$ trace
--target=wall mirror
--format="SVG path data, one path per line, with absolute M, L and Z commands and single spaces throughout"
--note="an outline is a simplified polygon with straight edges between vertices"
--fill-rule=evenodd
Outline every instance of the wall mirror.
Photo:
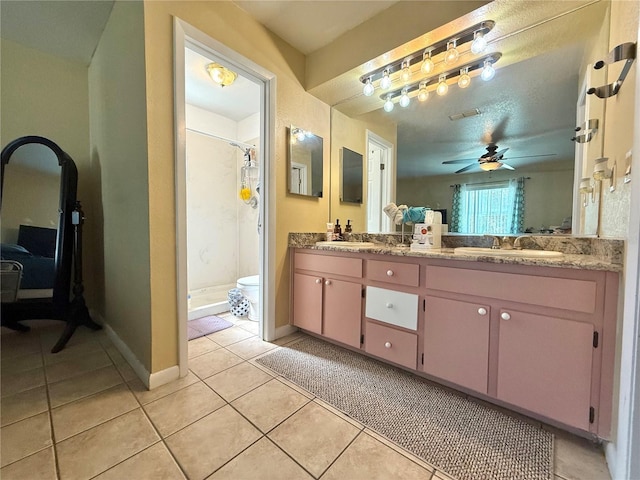
M 81 228 L 82 214 L 76 198 L 78 173 L 72 158 L 52 141 L 39 136 L 27 136 L 15 140 L 3 148 L 1 156 L 0 209 L 2 216 L 2 325 L 20 331 L 28 331 L 29 327 L 18 323 L 22 320 L 39 319 L 58 319 L 68 322 L 62 335 L 51 351 L 55 353 L 63 348 L 77 326 L 83 324 L 94 329 L 102 328 L 90 319 L 82 294 Z M 72 277 L 74 281 L 72 300 L 71 284 Z
M 583 93 L 591 86 L 605 84 L 603 70 L 595 70 L 590 66 L 608 53 L 609 1 L 578 5 L 562 2 L 526 2 L 527 16 L 519 15 L 506 4 L 496 2 L 425 35 L 434 41 L 445 38 L 462 25 L 472 25 L 484 19 L 493 19 L 497 24 L 487 36 L 488 46 L 484 54 L 499 52 L 503 55 L 495 64 L 496 76 L 490 81 L 482 81 L 477 71 L 466 88 L 460 88 L 455 77 L 448 81 L 448 92 L 440 97 L 435 91 L 437 81 L 429 87 L 428 100 L 421 102 L 413 91 L 409 105 L 403 108 L 395 97 L 392 112 L 384 112 L 385 93 L 376 82 L 373 96 L 364 96 L 358 77 L 367 73 L 363 67 L 353 71 L 354 91 L 345 91 L 342 99 L 332 98 L 332 142 L 363 148 L 365 168 L 363 203 L 359 212 L 348 211 L 332 191 L 339 186 L 332 180 L 329 218 L 354 218 L 364 232 L 388 231 L 395 229 L 389 224 L 371 228 L 370 202 L 376 201 L 379 210 L 385 204 L 379 193 L 387 189 L 387 197 L 396 203 L 447 210 L 450 222 L 454 184 L 479 184 L 525 178 L 525 212 L 522 230 L 529 229 L 534 233 L 547 232 L 572 216 L 574 235 L 596 235 L 599 197 L 579 194 L 580 178 L 591 176 L 593 161 L 603 155 L 602 135 L 597 133 L 588 143 L 578 144 L 570 140 L 576 135 L 574 129 L 590 118 L 598 118 L 600 131 L 604 121 L 604 100 Z M 392 143 L 389 180 L 372 178 L 370 157 L 380 153 L 366 141 L 368 130 Z M 478 161 L 490 147 L 505 151 L 503 161 L 516 170 L 499 169 L 491 172 L 480 170 Z M 467 45 L 460 48 L 460 65 L 474 58 Z M 356 132 L 359 143 L 346 143 L 345 131 Z M 340 169 L 340 159 L 333 149 L 330 169 Z M 398 75 L 393 81 L 390 91 L 402 88 L 403 84 Z M 436 62 L 436 68 L 451 69 Z M 419 70 L 419 63 L 411 71 Z
M 289 180 L 288 178 L 289 193 L 306 196 L 319 197 L 323 197 L 323 139 L 309 131 L 292 125 L 288 129 L 288 144 L 289 142 L 288 168 Z
M 344 147 L 341 148 L 340 163 L 340 176 L 341 180 L 340 184 L 341 188 L 340 198 L 341 202 L 356 203 L 360 205 L 363 201 L 363 155 Z

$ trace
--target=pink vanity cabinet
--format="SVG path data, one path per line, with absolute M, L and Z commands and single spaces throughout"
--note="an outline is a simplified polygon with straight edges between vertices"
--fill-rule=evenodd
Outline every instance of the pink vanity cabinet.
M 318 334 L 356 348 L 360 348 L 361 336 L 363 259 L 327 255 L 316 255 L 309 253 L 295 252 L 294 257 L 293 290 L 292 301 L 293 324 L 307 331 Z
M 530 266 L 483 264 L 479 262 L 456 262 L 430 261 L 425 267 L 426 304 L 423 337 L 424 361 L 423 372 L 490 397 L 528 412 L 607 438 L 610 425 L 618 275 L 612 272 Z

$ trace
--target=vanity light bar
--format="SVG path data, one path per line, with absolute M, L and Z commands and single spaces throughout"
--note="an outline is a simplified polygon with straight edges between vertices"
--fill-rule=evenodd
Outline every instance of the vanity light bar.
M 389 63 L 384 66 L 366 74 L 361 76 L 358 80 L 365 85 L 368 79 L 373 82 L 382 78 L 384 70 L 390 74 L 401 70 L 405 63 L 409 68 L 418 63 L 422 63 L 425 52 L 431 52 L 432 58 L 441 53 L 446 52 L 449 44 L 454 40 L 457 47 L 474 40 L 477 32 L 481 32 L 485 35 L 493 29 L 495 25 L 494 20 L 487 20 L 474 25 L 428 47 L 415 51 L 399 60 Z
M 485 62 L 487 60 L 492 64 L 496 63 L 502 56 L 501 52 L 496 52 L 481 58 L 476 59 L 472 62 L 453 68 L 449 70 L 415 82 L 392 91 L 386 92 L 379 97 L 384 100 L 390 99 L 391 100 L 402 95 L 403 90 L 407 89 L 407 93 L 419 90 L 421 84 L 431 85 L 436 83 L 440 77 L 444 75 L 448 79 L 454 78 L 460 75 L 460 70 L 467 69 L 467 73 L 484 68 Z

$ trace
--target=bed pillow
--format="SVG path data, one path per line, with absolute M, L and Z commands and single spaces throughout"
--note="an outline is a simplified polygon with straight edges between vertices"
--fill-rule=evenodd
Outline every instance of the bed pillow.
M 33 256 L 27 249 L 22 246 L 15 244 L 1 244 L 0 249 L 3 259 L 5 255 L 14 255 Z

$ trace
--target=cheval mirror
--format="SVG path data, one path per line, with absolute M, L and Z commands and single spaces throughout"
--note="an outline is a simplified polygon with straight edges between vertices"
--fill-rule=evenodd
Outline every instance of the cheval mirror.
M 0 211 L 2 216 L 1 239 L 1 261 L 2 285 L 1 326 L 27 333 L 31 328 L 18 322 L 33 319 L 53 319 L 67 322 L 62 334 L 52 350 L 52 354 L 62 350 L 78 326 L 84 325 L 96 331 L 102 327 L 91 319 L 83 297 L 82 270 L 82 231 L 83 213 L 76 197 L 78 175 L 76 166 L 70 156 L 51 140 L 37 136 L 25 136 L 10 142 L 1 153 Z M 71 285 L 73 271 L 73 292 Z

